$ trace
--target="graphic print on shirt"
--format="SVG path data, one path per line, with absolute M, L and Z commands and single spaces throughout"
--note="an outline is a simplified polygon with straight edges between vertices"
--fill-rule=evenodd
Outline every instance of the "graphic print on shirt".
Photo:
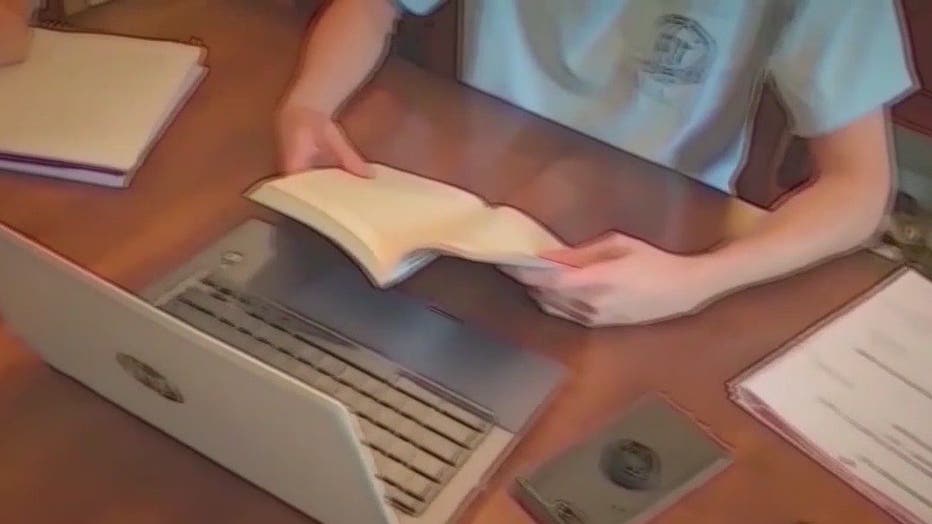
M 661 17 L 658 21 L 657 35 L 650 55 L 643 65 L 643 71 L 651 75 L 655 81 L 665 84 L 697 84 L 703 81 L 716 56 L 717 48 L 715 39 L 694 19 L 676 14 L 670 14 Z

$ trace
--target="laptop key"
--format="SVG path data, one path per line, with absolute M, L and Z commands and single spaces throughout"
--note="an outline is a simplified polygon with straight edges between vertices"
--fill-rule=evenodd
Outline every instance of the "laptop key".
M 367 444 L 371 444 L 372 435 L 374 434 L 374 430 L 378 427 L 365 419 L 359 418 L 358 422 L 361 432 L 359 436 L 363 442 Z
M 294 366 L 295 362 L 293 358 L 286 354 L 274 348 L 268 348 L 269 350 L 266 355 L 262 360 L 271 366 L 279 370 L 289 374 L 293 374 Z
M 391 434 L 391 439 L 386 444 L 385 452 L 400 462 L 410 466 L 410 463 L 419 452 L 418 448 L 409 442 L 401 439 Z
M 292 342 L 288 348 L 292 354 L 307 364 L 313 366 L 317 366 L 327 355 L 320 350 L 293 338 Z
M 395 433 L 403 438 L 416 444 L 419 444 L 417 440 L 424 428 L 422 427 L 412 420 L 399 416 L 399 421 L 393 429 Z
M 370 398 L 360 395 L 360 399 L 358 403 L 358 413 L 362 416 L 370 420 L 376 421 L 378 415 L 382 410 L 382 406 Z
M 273 328 L 266 331 L 264 334 L 269 343 L 284 352 L 296 356 L 298 344 L 296 340 L 288 334 L 278 329 Z
M 433 483 L 425 477 L 409 469 L 401 463 L 377 450 L 373 450 L 373 454 L 379 474 L 383 479 L 398 487 L 418 499 L 422 501 L 426 500 L 431 493 L 433 487 Z
M 263 324 L 260 320 L 250 315 L 244 311 L 238 308 L 228 308 L 222 312 L 223 317 L 233 324 L 236 328 L 249 334 L 256 333 Z
M 325 355 L 322 351 L 299 340 L 286 333 L 276 329 L 266 329 L 263 333 L 269 342 L 283 351 L 303 361 L 307 364 L 313 366 L 317 364 Z
M 429 405 L 434 406 L 441 402 L 442 398 L 422 387 L 406 377 L 402 376 L 396 380 L 395 385 L 398 389 L 416 398 Z
M 351 411 L 355 413 L 359 413 L 361 409 L 361 403 L 364 398 L 360 393 L 349 387 L 341 383 L 336 389 L 333 396 L 347 407 Z
M 430 412 L 430 408 L 424 403 L 414 399 L 409 399 L 400 406 L 399 411 L 411 418 L 417 420 L 423 420 Z
M 326 394 L 331 395 L 341 386 L 338 382 L 331 377 L 327 375 L 320 373 L 313 385 L 317 389 Z
M 162 308 L 188 322 L 196 328 L 222 341 L 227 344 L 243 351 L 254 340 L 247 335 L 186 303 L 177 301 L 171 301 Z
M 293 364 L 290 369 L 291 374 L 306 384 L 329 395 L 332 392 L 325 391 L 318 385 L 318 381 L 322 379 L 322 374 L 314 369 L 295 361 L 292 359 Z
M 421 420 L 424 425 L 444 435 L 462 446 L 471 448 L 478 440 L 479 434 L 457 421 L 444 414 L 437 411 L 431 410 L 430 414 Z
M 392 410 L 379 405 L 379 409 L 375 415 L 374 421 L 380 425 L 393 431 L 397 431 L 399 425 L 404 418 L 396 412 Z
M 427 477 L 432 479 L 437 482 L 444 482 L 452 469 L 437 458 L 423 451 L 419 451 L 409 463 L 412 468 L 418 471 Z
M 387 431 L 364 419 L 359 419 L 359 423 L 363 433 L 363 440 L 371 446 L 380 450 L 390 447 L 391 441 L 394 437 Z
M 182 293 L 178 298 L 183 301 L 198 308 L 211 313 L 217 312 L 227 307 L 226 302 L 211 295 L 197 288 L 189 288 Z
M 375 460 L 377 470 L 380 476 L 387 481 L 405 490 L 406 480 L 412 473 L 403 465 L 377 449 L 373 449 L 372 454 Z
M 443 400 L 435 407 L 441 411 L 446 413 L 457 420 L 476 431 L 483 433 L 487 432 L 491 427 L 491 423 L 468 411 L 459 406 L 447 401 Z
M 404 511 L 414 514 L 418 514 L 423 503 L 391 484 L 384 483 L 385 493 L 389 500 L 399 506 Z
M 317 326 L 298 318 L 292 318 L 287 321 L 287 328 L 309 344 L 314 344 L 320 342 L 325 342 L 342 347 L 347 347 L 347 342 L 341 338 L 331 333 L 325 329 Z
M 405 418 L 395 427 L 394 432 L 406 440 L 447 462 L 451 464 L 456 464 L 460 457 L 461 449 L 457 445 L 425 428 L 413 421 Z
M 320 369 L 326 373 L 335 377 L 339 377 L 342 372 L 347 368 L 346 364 L 339 360 L 329 355 L 324 355 L 324 357 L 315 365 Z
M 381 394 L 389 387 L 386 383 L 376 378 L 367 376 L 367 377 L 358 387 L 359 390 L 374 398 L 378 399 Z
M 408 474 L 402 486 L 404 490 L 413 495 L 417 498 L 424 501 L 428 500 L 432 490 L 435 486 L 433 482 L 416 472 L 408 470 Z
M 400 411 L 404 405 L 408 402 L 409 398 L 401 392 L 390 387 L 383 390 L 378 396 L 378 400 L 395 410 Z
M 338 378 L 342 381 L 347 383 L 356 389 L 374 397 L 379 393 L 382 388 L 387 387 L 381 381 L 358 369 L 352 366 L 347 366 L 343 371 Z
M 281 330 L 267 326 L 261 333 L 272 345 L 291 355 L 299 358 L 309 365 L 314 366 L 325 356 L 324 352 L 297 339 Z
M 432 453 L 449 464 L 459 465 L 460 461 L 464 454 L 462 448 L 444 437 L 425 428 L 421 428 L 413 442 L 420 447 Z

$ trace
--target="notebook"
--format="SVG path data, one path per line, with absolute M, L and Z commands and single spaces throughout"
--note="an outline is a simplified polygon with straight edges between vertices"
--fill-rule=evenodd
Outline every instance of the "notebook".
M 563 243 L 545 227 L 525 213 L 509 206 L 491 206 L 475 194 L 448 184 L 379 164 L 372 164 L 374 178 L 362 178 L 337 168 L 319 169 L 277 177 L 261 182 L 245 193 L 249 199 L 305 224 L 332 240 L 357 261 L 374 285 L 386 288 L 401 281 L 440 255 L 448 255 L 496 265 L 548 268 L 557 265 L 540 257 L 542 251 L 564 247 Z
M 126 187 L 150 150 L 207 72 L 202 62 L 205 54 L 203 47 L 175 42 L 102 34 L 35 28 L 27 59 L 21 64 L 0 68 L 0 169 L 67 179 L 113 187 Z
M 859 300 L 811 328 L 774 355 L 746 372 L 728 386 L 733 400 L 900 521 L 907 523 L 932 523 L 932 282 L 911 268 L 898 271 Z

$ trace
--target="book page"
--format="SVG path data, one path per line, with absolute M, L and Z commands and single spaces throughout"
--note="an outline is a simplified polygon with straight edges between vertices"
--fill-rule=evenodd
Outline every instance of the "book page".
M 443 247 L 469 259 L 503 265 L 515 265 L 529 267 L 551 267 L 552 264 L 538 256 L 541 252 L 567 247 L 544 226 L 524 213 L 511 207 L 486 208 L 486 212 L 481 216 L 462 223 L 454 230 L 448 232 L 441 242 Z
M 133 168 L 191 84 L 192 70 L 199 69 L 203 48 L 179 43 L 101 34 L 78 33 L 38 29 L 34 30 L 29 56 L 23 63 L 0 69 L 0 148 L 0 152 L 25 157 L 34 157 L 127 171 Z
M 294 217 L 313 228 L 319 227 L 318 221 L 321 214 L 327 216 L 360 238 L 384 262 L 398 263 L 412 252 L 427 248 L 435 238 L 443 235 L 444 228 L 480 211 L 483 205 L 477 196 L 454 187 L 383 165 L 372 164 L 375 178 L 364 178 L 353 175 L 341 169 L 317 169 L 298 174 L 286 176 L 264 183 L 264 189 L 273 188 L 299 200 L 318 212 Z M 264 201 L 267 206 L 275 208 L 275 203 Z
M 739 391 L 750 392 L 784 423 L 814 447 L 843 466 L 849 481 L 866 484 L 913 517 L 932 523 L 932 282 L 910 270 L 881 291 L 816 331 L 786 353 L 749 376 L 739 384 Z

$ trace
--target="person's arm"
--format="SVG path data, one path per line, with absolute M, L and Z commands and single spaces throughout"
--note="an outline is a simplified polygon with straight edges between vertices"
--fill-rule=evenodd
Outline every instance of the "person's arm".
M 333 0 L 325 8 L 314 29 L 308 33 L 304 55 L 289 96 L 291 102 L 310 107 L 332 118 L 343 103 L 380 65 L 386 53 L 399 11 L 392 0 Z
M 886 115 L 888 105 L 914 86 L 900 31 L 896 4 L 890 0 L 852 4 L 839 0 L 804 3 L 770 60 L 768 68 L 792 120 L 794 133 L 807 139 L 816 174 L 812 184 L 791 196 L 748 233 L 711 252 L 695 256 L 678 256 L 617 232 L 582 246 L 546 255 L 568 267 L 550 272 L 518 271 L 512 274 L 529 286 L 544 310 L 589 325 L 643 323 L 695 312 L 714 299 L 745 287 L 780 278 L 861 246 L 876 232 L 891 201 L 892 171 Z
M 753 231 L 722 248 L 700 258 L 716 291 L 729 292 L 737 288 L 772 279 L 811 265 L 828 257 L 860 247 L 877 232 L 892 199 L 892 171 L 885 111 L 877 110 L 836 131 L 809 139 L 809 150 L 817 178 L 807 187 L 790 198 L 773 212 L 765 216 Z
M 669 253 L 641 241 L 616 232 L 589 244 L 543 255 L 568 267 L 559 271 L 511 271 L 512 275 L 532 289 L 532 294 L 546 312 L 588 325 L 631 324 L 656 321 L 698 311 L 713 300 L 748 286 L 783 277 L 817 263 L 860 247 L 877 231 L 890 201 L 892 179 L 884 110 L 877 110 L 838 130 L 810 139 L 810 152 L 818 174 L 813 183 L 787 200 L 748 233 L 715 250 L 700 255 L 686 256 Z
M 339 164 L 356 174 L 366 174 L 366 165 L 350 144 L 342 130 L 334 122 L 335 115 L 343 104 L 371 75 L 380 65 L 386 52 L 399 12 L 392 0 L 332 0 L 324 9 L 313 29 L 309 32 L 303 56 L 294 80 L 282 106 L 279 121 L 279 133 L 283 170 L 290 172 L 308 168 L 323 154 L 328 154 Z
M 20 62 L 26 58 L 28 51 L 30 33 L 28 25 L 29 11 L 29 0 L 0 0 L 0 66 L 12 64 Z

